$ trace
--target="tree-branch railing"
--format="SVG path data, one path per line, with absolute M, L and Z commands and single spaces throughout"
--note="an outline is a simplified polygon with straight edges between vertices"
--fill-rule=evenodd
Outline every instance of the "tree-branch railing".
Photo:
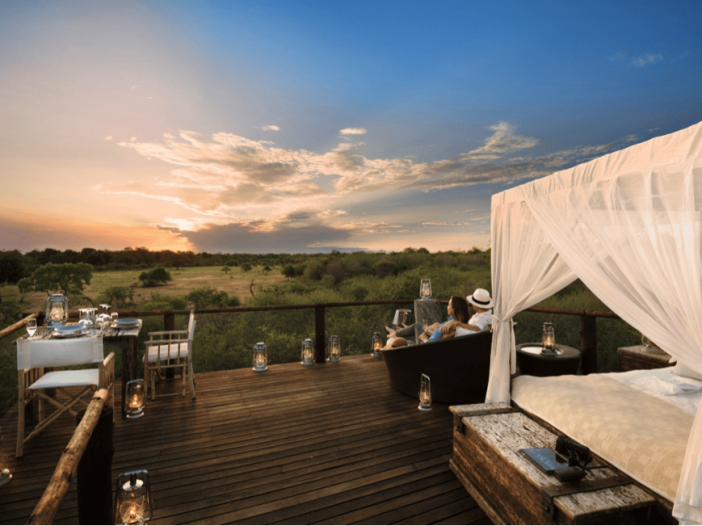
M 401 300 L 382 300 L 326 303 L 320 304 L 279 305 L 248 307 L 230 307 L 195 309 L 195 314 L 231 313 L 315 309 L 315 361 L 322 364 L 325 360 L 324 351 L 326 347 L 325 326 L 325 312 L 326 308 L 345 307 L 354 307 L 378 305 L 396 305 L 413 304 L 414 300 L 405 299 Z M 586 374 L 597 371 L 597 353 L 596 318 L 621 319 L 618 315 L 610 311 L 575 309 L 566 309 L 546 307 L 529 307 L 525 311 L 549 314 L 580 316 L 581 333 L 582 370 Z M 181 310 L 161 310 L 151 311 L 129 310 L 120 310 L 121 316 L 136 317 L 164 316 L 164 325 L 168 331 L 174 328 L 174 316 L 179 315 L 187 315 L 191 312 L 189 308 Z M 0 339 L 26 325 L 27 320 L 37 317 L 38 323 L 42 323 L 45 315 L 43 311 L 38 312 L 25 312 L 25 318 L 0 332 Z M 78 310 L 69 311 L 69 317 L 78 318 Z M 440 300 L 446 305 L 448 300 Z
M 79 463 L 94 430 L 100 418 L 103 407 L 108 397 L 108 389 L 100 389 L 94 395 L 82 419 L 60 459 L 49 483 L 26 524 L 52 524 L 66 496 L 78 468 Z

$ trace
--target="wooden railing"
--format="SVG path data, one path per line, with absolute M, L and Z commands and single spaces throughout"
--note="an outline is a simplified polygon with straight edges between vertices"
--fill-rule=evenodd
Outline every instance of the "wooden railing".
M 93 432 L 100 418 L 103 407 L 108 397 L 108 389 L 100 389 L 95 394 L 58 463 L 51 479 L 40 500 L 28 520 L 27 524 L 52 524 L 63 502 L 78 468 L 80 460 L 84 453 Z
M 250 312 L 314 309 L 315 315 L 315 361 L 322 364 L 325 360 L 324 351 L 326 347 L 325 326 L 325 312 L 326 308 L 367 306 L 378 305 L 398 305 L 413 304 L 414 300 L 383 300 L 352 302 L 343 302 L 319 304 L 286 305 L 282 306 L 277 305 L 267 306 L 195 309 L 196 314 Z M 531 307 L 524 311 L 552 314 L 579 316 L 581 341 L 582 365 L 583 374 L 587 374 L 598 371 L 597 352 L 596 318 L 606 318 L 619 319 L 618 315 L 610 311 L 584 310 L 552 308 L 544 307 Z M 179 315 L 188 315 L 191 310 L 164 310 L 154 311 L 120 310 L 120 316 L 135 317 L 164 316 L 164 330 L 175 330 L 174 316 Z M 0 338 L 24 326 L 29 319 L 36 317 L 40 325 L 45 317 L 43 312 L 30 313 L 25 312 L 26 317 L 20 321 L 0 332 Z M 78 317 L 78 310 L 69 312 L 69 317 Z M 446 304 L 449 302 L 443 299 L 442 303 Z M 167 370 L 172 373 L 171 369 Z

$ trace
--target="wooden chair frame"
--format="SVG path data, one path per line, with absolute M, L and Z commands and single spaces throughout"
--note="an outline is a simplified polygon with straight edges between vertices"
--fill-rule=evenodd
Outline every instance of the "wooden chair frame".
M 158 331 L 149 333 L 149 340 L 145 343 L 146 347 L 144 355 L 144 373 L 146 389 L 151 388 L 151 399 L 155 401 L 155 375 L 158 374 L 161 378 L 161 369 L 180 369 L 182 381 L 182 396 L 185 397 L 186 371 L 189 377 L 189 385 L 192 398 L 196 399 L 196 394 L 193 374 L 192 358 L 194 331 L 197 319 L 191 310 L 188 330 Z M 187 344 L 187 357 L 180 356 L 180 344 Z M 156 361 L 149 361 L 150 348 L 156 348 Z M 170 350 L 173 345 L 176 350 L 176 358 L 169 358 Z M 164 352 L 162 357 L 162 347 L 169 349 Z
M 62 415 L 67 412 L 75 417 L 77 413 L 73 408 L 77 403 L 88 407 L 88 402 L 83 399 L 86 394 L 103 388 L 107 389 L 109 398 L 106 402 L 113 408 L 113 420 L 114 418 L 114 353 L 111 353 L 98 364 L 99 378 L 98 385 L 92 385 L 77 386 L 80 390 L 77 394 L 60 387 L 54 389 L 68 397 L 69 401 L 64 403 L 48 395 L 45 389 L 30 389 L 30 386 L 40 379 L 45 373 L 45 368 L 39 367 L 26 370 L 18 369 L 18 402 L 17 406 L 18 418 L 16 457 L 23 457 L 24 445 Z M 25 437 L 25 407 L 34 400 L 38 400 L 38 422 L 33 431 Z M 47 418 L 45 414 L 45 401 L 54 406 L 56 410 Z

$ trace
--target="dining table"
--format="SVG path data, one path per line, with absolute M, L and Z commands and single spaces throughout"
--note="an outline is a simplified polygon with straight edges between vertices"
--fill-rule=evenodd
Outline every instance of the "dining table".
M 138 338 L 142 325 L 142 320 L 138 320 L 137 326 L 130 328 L 121 328 L 113 324 L 107 325 L 101 328 L 93 336 L 102 336 L 104 343 L 110 343 L 115 344 L 120 347 L 121 353 L 122 368 L 121 373 L 121 400 L 125 400 L 126 388 L 126 384 L 130 381 L 139 378 L 138 365 Z M 23 336 L 16 341 L 45 341 L 55 339 L 55 332 L 53 327 L 39 326 L 33 336 Z M 123 403 L 122 406 L 122 415 L 126 417 Z

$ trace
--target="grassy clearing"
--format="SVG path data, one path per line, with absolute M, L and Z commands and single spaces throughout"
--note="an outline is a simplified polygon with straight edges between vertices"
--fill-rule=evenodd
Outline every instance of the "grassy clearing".
M 282 275 L 279 266 L 266 274 L 261 266 L 252 268 L 249 272 L 243 272 L 240 268 L 234 267 L 227 273 L 223 272 L 221 267 L 187 267 L 176 270 L 169 269 L 174 281 L 162 286 L 143 288 L 138 280 L 142 270 L 95 271 L 90 284 L 85 287 L 84 294 L 96 303 L 101 292 L 112 286 L 134 286 L 134 307 L 151 300 L 151 292 L 177 296 L 184 296 L 196 288 L 208 287 L 238 296 L 243 304 L 252 299 L 250 288 L 252 280 L 254 294 L 263 288 L 271 285 L 284 283 L 288 280 Z M 18 301 L 24 296 L 24 310 L 43 310 L 46 304 L 46 293 L 29 293 L 22 296 L 15 285 L 0 287 L 0 296 L 5 301 Z M 90 306 L 86 299 L 78 303 L 75 298 L 71 298 L 70 305 L 71 309 L 81 306 Z

